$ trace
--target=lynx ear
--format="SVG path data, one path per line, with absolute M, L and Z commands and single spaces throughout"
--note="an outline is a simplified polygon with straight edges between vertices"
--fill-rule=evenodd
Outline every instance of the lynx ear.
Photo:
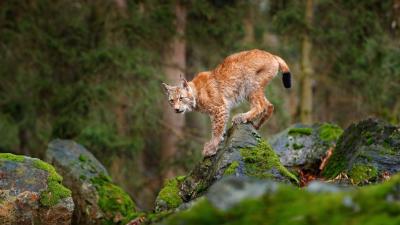
M 165 83 L 162 83 L 163 88 L 166 93 L 168 93 L 171 88 L 172 87 Z
M 182 75 L 181 73 L 180 77 L 182 81 L 182 86 L 186 89 L 188 89 L 189 85 L 188 86 L 188 82 Z
M 187 80 L 183 79 L 183 86 L 184 88 L 188 88 L 189 86 Z

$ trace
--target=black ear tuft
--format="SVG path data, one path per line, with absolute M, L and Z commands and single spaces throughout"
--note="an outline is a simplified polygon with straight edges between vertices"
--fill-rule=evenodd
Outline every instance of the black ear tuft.
M 290 72 L 286 72 L 284 73 L 283 74 L 282 81 L 285 88 L 291 88 L 291 74 Z

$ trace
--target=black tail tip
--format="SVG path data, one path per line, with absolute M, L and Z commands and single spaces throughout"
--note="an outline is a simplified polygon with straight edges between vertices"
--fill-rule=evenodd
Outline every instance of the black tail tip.
M 285 88 L 291 88 L 291 73 L 289 72 L 285 72 L 284 74 L 283 72 L 283 76 L 282 78 L 283 84 Z

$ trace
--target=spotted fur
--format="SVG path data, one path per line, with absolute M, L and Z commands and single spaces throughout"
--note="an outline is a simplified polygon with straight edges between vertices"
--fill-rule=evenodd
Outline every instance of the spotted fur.
M 285 87 L 290 87 L 290 72 L 286 63 L 279 57 L 262 50 L 253 50 L 240 52 L 229 56 L 219 65 L 213 70 L 198 73 L 191 82 L 184 80 L 180 86 L 171 86 L 163 83 L 165 89 L 171 106 L 177 113 L 182 113 L 194 110 L 209 114 L 212 121 L 212 139 L 204 145 L 203 151 L 203 155 L 208 156 L 216 154 L 218 144 L 222 141 L 229 115 L 230 110 L 235 106 L 244 100 L 249 101 L 251 108 L 248 112 L 235 115 L 232 119 L 232 123 L 243 123 L 252 122 L 255 128 L 259 129 L 264 122 L 271 116 L 274 110 L 274 106 L 270 103 L 264 95 L 264 88 L 279 71 L 286 74 L 283 80 Z

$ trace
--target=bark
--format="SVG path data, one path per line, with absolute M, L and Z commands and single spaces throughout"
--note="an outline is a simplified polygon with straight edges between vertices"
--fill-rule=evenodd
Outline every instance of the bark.
M 186 45 L 184 37 L 186 21 L 186 16 L 187 14 L 185 6 L 177 2 L 175 6 L 175 11 L 176 19 L 175 23 L 176 29 L 176 33 L 164 55 L 164 63 L 165 61 L 164 71 L 167 83 L 175 85 L 181 83 L 180 74 L 184 75 L 186 64 Z M 184 118 L 183 114 L 177 114 L 172 110 L 167 101 L 163 101 L 164 109 L 163 117 L 164 131 L 162 137 L 161 157 L 162 165 L 166 166 L 163 176 L 165 178 L 169 178 L 176 175 L 176 169 L 168 165 L 174 161 L 174 157 L 177 155 L 178 149 L 178 145 L 183 136 Z
M 305 32 L 303 36 L 302 45 L 302 53 L 301 68 L 302 72 L 301 89 L 300 117 L 301 122 L 305 124 L 312 124 L 312 106 L 313 102 L 312 89 L 312 78 L 313 70 L 311 60 L 312 43 L 309 34 L 309 32 Z M 312 24 L 313 14 L 313 0 L 307 0 L 306 5 L 306 9 L 305 20 L 308 28 L 311 28 Z

